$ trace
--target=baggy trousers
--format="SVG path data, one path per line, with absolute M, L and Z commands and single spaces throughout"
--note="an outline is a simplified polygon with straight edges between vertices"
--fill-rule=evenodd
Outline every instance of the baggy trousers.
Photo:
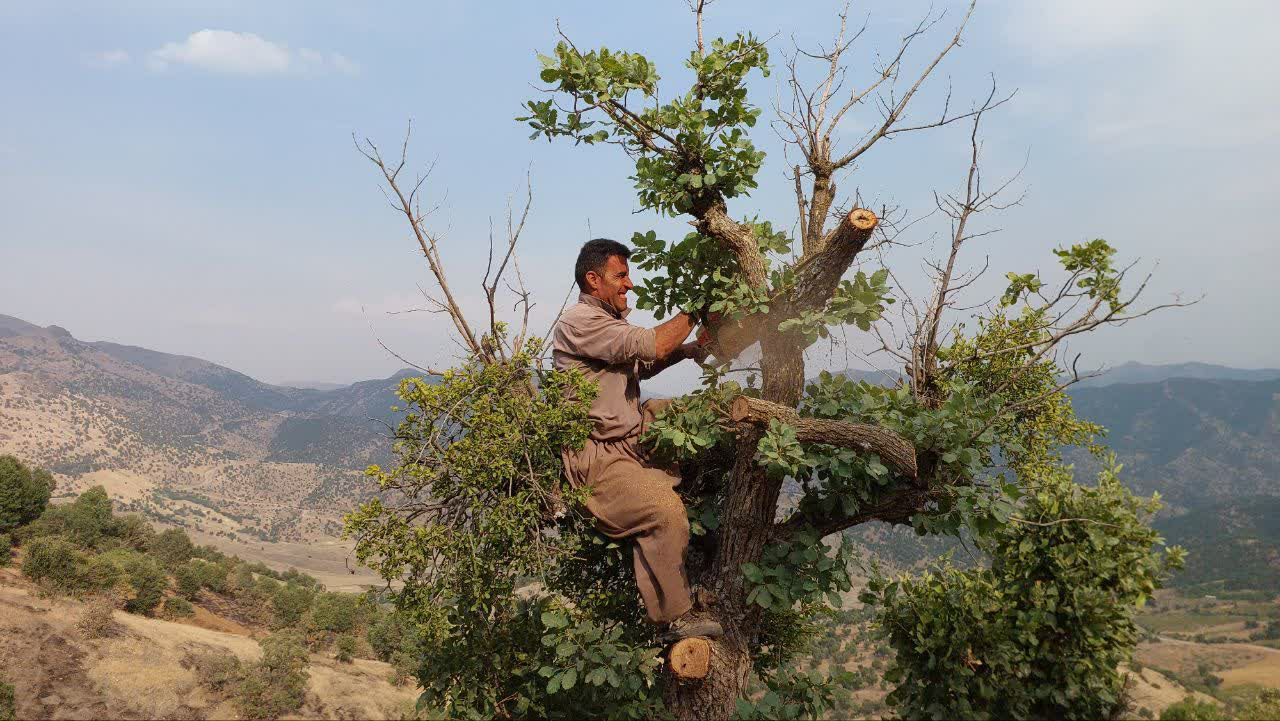
M 564 451 L 566 474 L 574 487 L 585 485 L 593 490 L 585 505 L 597 521 L 597 528 L 612 539 L 634 539 L 633 554 L 637 585 L 649 618 L 656 623 L 672 622 L 692 607 L 691 592 L 685 568 L 685 554 L 690 536 L 688 519 L 684 504 L 673 488 L 681 482 L 677 473 L 651 465 L 639 445 L 638 435 L 616 441 L 588 440 L 582 451 Z M 656 407 L 651 402 L 643 407 L 645 424 L 651 420 Z

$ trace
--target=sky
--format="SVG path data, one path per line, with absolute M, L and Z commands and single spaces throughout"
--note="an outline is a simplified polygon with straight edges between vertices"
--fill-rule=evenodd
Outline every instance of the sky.
M 515 119 L 526 99 L 540 97 L 535 53 L 555 46 L 557 21 L 577 45 L 642 51 L 657 64 L 666 98 L 687 87 L 694 25 L 683 0 L 637 6 L 548 0 L 540 3 L 146 0 L 104 3 L 4 0 L 0 10 L 0 312 L 42 325 L 58 324 L 84 340 L 108 340 L 205 358 L 270 382 L 348 382 L 387 375 L 405 365 L 379 343 L 420 365 L 447 365 L 458 355 L 444 318 L 417 311 L 432 280 L 405 224 L 382 199 L 374 169 L 354 150 L 352 134 L 395 149 L 412 119 L 411 168 L 434 168 L 425 188 L 454 291 L 477 314 L 489 233 L 531 178 L 533 205 L 519 252 L 535 301 L 534 330 L 550 323 L 570 287 L 576 249 L 590 237 L 627 238 L 652 228 L 673 241 L 688 231 L 684 221 L 638 212 L 629 161 L 618 149 L 533 141 Z M 1022 204 L 982 221 L 994 234 L 975 242 L 962 264 L 992 268 L 971 290 L 975 301 L 998 290 L 1005 272 L 1041 270 L 1051 279 L 1056 247 L 1102 236 L 1155 275 L 1145 296 L 1153 303 L 1201 298 L 1201 303 L 1100 332 L 1073 345 L 1083 364 L 1210 362 L 1243 367 L 1280 366 L 1273 271 L 1280 259 L 1272 208 L 1280 180 L 1280 52 L 1273 41 L 1280 5 L 1270 0 L 1097 0 L 1047 1 L 981 0 L 961 46 L 948 57 L 916 101 L 915 119 L 934 118 L 949 86 L 954 103 L 966 105 L 996 83 L 1016 97 L 983 122 L 983 162 L 989 178 L 1010 175 L 1027 162 L 1016 188 L 1027 193 Z M 932 207 L 932 193 L 958 189 L 967 168 L 967 129 L 959 124 L 878 144 L 839 186 L 922 217 Z M 749 30 L 769 39 L 775 65 L 792 49 L 831 41 L 842 3 L 721 0 L 707 12 L 708 35 Z M 869 25 L 849 55 L 852 81 L 864 83 L 877 52 L 884 53 L 931 8 L 929 2 L 853 2 L 850 21 Z M 763 122 L 752 137 L 769 155 L 753 196 L 733 200 L 729 210 L 794 228 L 795 204 L 781 142 Z M 882 259 L 913 293 L 925 291 L 923 260 L 939 255 L 946 224 L 925 217 Z M 889 367 L 855 331 L 810 349 L 810 367 Z M 931 5 L 946 15 L 908 58 L 908 70 L 919 69 L 948 38 L 964 7 L 940 0 Z M 783 72 L 751 81 L 751 95 L 771 119 Z M 694 377 L 686 368 L 652 381 L 657 392 L 676 392 Z M 877 118 L 870 109 L 853 115 L 846 139 Z

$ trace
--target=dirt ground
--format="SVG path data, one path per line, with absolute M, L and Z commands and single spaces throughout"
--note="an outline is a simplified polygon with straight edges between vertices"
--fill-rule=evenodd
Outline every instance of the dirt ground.
M 226 651 L 249 663 L 259 657 L 259 645 L 241 625 L 207 612 L 185 624 L 115 612 L 116 631 L 107 638 L 87 640 L 74 625 L 84 605 L 76 600 L 44 597 L 11 568 L 0 569 L 0 676 L 14 685 L 17 718 L 66 719 L 184 719 L 235 718 L 235 708 L 201 688 L 184 659 L 203 652 Z M 390 665 L 360 658 L 350 665 L 312 654 L 306 704 L 295 713 L 298 718 L 399 719 L 417 698 L 413 687 L 396 687 L 389 683 Z

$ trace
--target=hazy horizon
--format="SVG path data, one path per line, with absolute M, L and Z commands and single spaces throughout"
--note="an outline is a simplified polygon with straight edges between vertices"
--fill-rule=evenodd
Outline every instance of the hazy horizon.
M 408 118 L 416 124 L 410 159 L 420 167 L 435 163 L 430 192 L 454 289 L 475 309 L 490 219 L 500 226 L 508 196 L 519 198 L 529 171 L 535 200 L 520 255 L 538 303 L 534 326 L 548 322 L 569 288 L 572 259 L 583 239 L 654 229 L 670 241 L 685 233 L 684 221 L 637 213 L 628 160 L 615 149 L 530 142 L 526 127 L 513 121 L 523 100 L 538 97 L 535 53 L 554 46 L 556 19 L 577 43 L 645 52 L 659 65 L 665 97 L 681 86 L 693 26 L 683 2 L 671 2 L 618 22 L 610 6 L 580 2 L 511 5 L 503 12 L 456 2 L 377 11 L 340 2 L 190 2 L 178 7 L 149 0 L 109 10 L 64 1 L 0 7 L 0 71 L 11 110 L 0 121 L 0 249 L 10 270 L 0 291 L 0 311 L 39 325 L 60 325 L 83 340 L 105 340 L 210 360 L 267 382 L 343 383 L 386 376 L 405 365 L 378 346 L 378 338 L 415 363 L 434 366 L 453 357 L 442 319 L 425 313 L 393 314 L 422 304 L 417 287 L 430 281 L 424 262 L 376 188 L 374 170 L 352 148 L 351 132 L 397 148 Z M 984 125 L 986 172 L 992 178 L 1016 171 L 1028 156 L 1025 203 L 990 221 L 1002 229 L 967 259 L 979 265 L 990 254 L 992 269 L 973 297 L 995 290 L 1006 271 L 1050 270 L 1056 246 L 1104 236 L 1129 260 L 1158 263 L 1148 302 L 1207 296 L 1197 307 L 1167 312 L 1077 343 L 1084 366 L 1197 361 L 1246 368 L 1280 367 L 1280 334 L 1266 332 L 1278 295 L 1269 274 L 1280 262 L 1268 211 L 1280 177 L 1280 88 L 1268 78 L 1278 58 L 1270 36 L 1280 4 L 1134 0 L 1119 7 L 1100 1 L 1041 3 L 980 2 L 966 40 L 919 100 L 917 118 L 934 115 L 951 78 L 954 102 L 967 105 L 991 80 L 1019 95 Z M 955 188 L 966 169 L 967 129 L 958 125 L 881 144 L 841 187 L 871 200 L 926 213 L 933 190 Z M 793 37 L 807 47 L 830 39 L 839 2 L 787 7 L 752 0 L 711 6 L 708 34 L 750 30 L 772 39 L 775 70 Z M 794 201 L 774 132 L 761 122 L 753 138 L 770 155 L 753 198 L 734 200 L 729 210 L 794 223 Z M 853 57 L 860 67 L 925 14 L 928 2 L 855 4 L 857 22 L 869 13 L 869 27 Z M 927 221 L 884 260 L 918 290 L 921 262 L 945 226 Z M 819 344 L 810 352 L 811 367 L 867 367 L 858 333 L 849 333 L 849 348 Z M 913 54 L 913 69 L 945 41 L 963 7 L 955 1 L 938 4 L 948 14 Z M 752 85 L 767 119 L 781 73 Z M 693 376 L 686 368 L 650 383 L 657 392 L 686 386 Z

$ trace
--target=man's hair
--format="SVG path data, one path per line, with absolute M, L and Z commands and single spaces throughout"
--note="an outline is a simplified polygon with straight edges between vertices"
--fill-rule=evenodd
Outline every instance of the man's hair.
M 630 258 L 631 250 L 621 243 L 615 240 L 604 238 L 596 238 L 585 243 L 580 250 L 575 267 L 575 279 L 581 291 L 585 292 L 589 290 L 586 279 L 586 274 L 591 271 L 600 272 L 610 257 L 619 256 L 625 259 Z

